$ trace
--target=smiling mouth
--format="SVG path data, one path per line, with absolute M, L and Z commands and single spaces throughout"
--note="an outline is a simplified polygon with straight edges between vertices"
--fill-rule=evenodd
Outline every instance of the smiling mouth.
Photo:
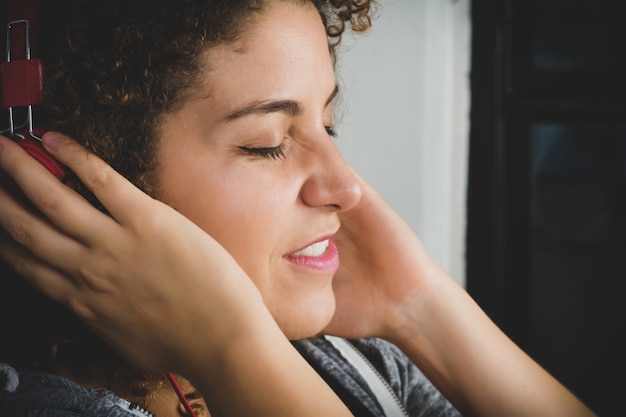
M 302 268 L 312 271 L 333 274 L 339 266 L 339 254 L 336 245 L 328 238 L 312 244 L 298 251 L 283 257 L 289 262 Z
M 317 257 L 322 256 L 326 251 L 329 245 L 329 239 L 327 239 L 322 241 L 312 244 L 303 249 L 292 254 L 292 256 L 298 256 Z

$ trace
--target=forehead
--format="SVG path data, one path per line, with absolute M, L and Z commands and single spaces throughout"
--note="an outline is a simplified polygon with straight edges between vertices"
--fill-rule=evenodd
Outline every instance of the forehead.
M 275 90 L 283 85 L 287 86 L 289 80 L 306 78 L 312 81 L 311 77 L 316 73 L 321 76 L 334 78 L 334 70 L 324 26 L 316 8 L 308 2 L 304 4 L 291 2 L 273 1 L 266 6 L 263 12 L 256 15 L 252 22 L 235 42 L 224 43 L 210 48 L 205 52 L 204 95 L 216 93 L 223 89 L 242 89 L 246 86 L 266 87 Z

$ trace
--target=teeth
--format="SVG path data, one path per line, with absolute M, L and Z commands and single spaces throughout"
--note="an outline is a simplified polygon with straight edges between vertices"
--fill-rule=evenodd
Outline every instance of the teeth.
M 329 240 L 323 240 L 325 241 L 318 242 L 311 245 L 298 252 L 294 253 L 295 256 L 311 256 L 315 257 L 320 256 L 324 254 L 329 245 Z

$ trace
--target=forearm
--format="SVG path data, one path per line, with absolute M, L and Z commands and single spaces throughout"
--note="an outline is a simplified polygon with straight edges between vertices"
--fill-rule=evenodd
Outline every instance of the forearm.
M 353 416 L 346 407 L 319 375 L 313 370 L 293 347 L 268 315 L 261 326 L 257 317 L 256 324 L 246 331 L 242 331 L 232 344 L 221 351 L 218 357 L 213 356 L 202 362 L 207 366 L 197 368 L 192 382 L 203 394 L 213 416 L 320 416 Z
M 430 282 L 428 288 L 416 297 L 411 305 L 403 310 L 403 317 L 391 338 L 452 402 L 466 416 L 593 416 L 592 412 L 510 340 L 486 315 L 463 288 L 439 270 Z

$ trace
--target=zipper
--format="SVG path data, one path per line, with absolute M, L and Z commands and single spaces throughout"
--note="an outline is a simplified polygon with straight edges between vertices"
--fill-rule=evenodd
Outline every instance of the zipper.
M 400 400 L 397 395 L 388 382 L 365 356 L 362 352 L 357 349 L 354 345 L 347 340 L 334 337 L 324 336 L 335 348 L 339 353 L 343 355 L 342 351 L 339 346 L 337 346 L 338 343 L 345 344 L 350 350 L 356 354 L 359 358 L 373 373 L 382 384 L 397 406 L 404 417 L 410 417 L 404 405 Z M 368 382 L 368 384 L 375 397 L 380 401 L 374 388 Z M 346 358 L 353 367 L 359 371 L 359 367 L 347 357 Z M 360 372 L 359 372 L 366 381 L 367 383 L 367 378 Z
M 156 417 L 152 413 L 146 410 L 140 406 L 123 399 L 115 404 L 119 408 L 120 408 L 132 415 L 136 417 Z

